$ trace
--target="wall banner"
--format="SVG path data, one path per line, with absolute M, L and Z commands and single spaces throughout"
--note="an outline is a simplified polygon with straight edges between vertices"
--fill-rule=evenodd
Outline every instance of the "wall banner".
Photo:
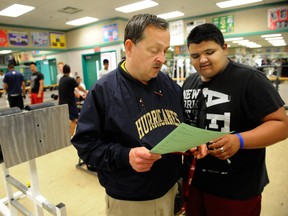
M 179 21 L 170 22 L 169 24 L 170 38 L 170 46 L 184 45 L 184 22 L 183 20 L 179 20 Z
M 212 18 L 212 23 L 218 27 L 221 31 L 223 33 L 233 32 L 234 30 L 234 16 L 232 15 L 228 15 L 226 16 L 216 17 Z
M 33 46 L 40 47 L 45 47 L 49 46 L 49 40 L 48 33 L 46 32 L 31 32 L 32 44 Z
M 66 48 L 66 41 L 65 34 L 63 33 L 54 32 L 50 32 L 50 44 L 51 48 Z
M 7 31 L 5 30 L 1 30 L 0 28 L 0 47 L 7 47 L 8 46 Z
M 28 33 L 26 32 L 14 31 L 12 31 L 8 33 L 8 38 L 10 46 L 18 46 L 25 47 L 29 45 Z
M 282 7 L 270 9 L 268 11 L 268 25 L 269 29 L 273 30 L 278 29 L 288 29 L 288 6 L 286 7 Z
M 106 42 L 110 42 L 117 41 L 118 39 L 118 24 L 109 24 L 111 25 L 104 26 L 103 29 L 103 41 Z

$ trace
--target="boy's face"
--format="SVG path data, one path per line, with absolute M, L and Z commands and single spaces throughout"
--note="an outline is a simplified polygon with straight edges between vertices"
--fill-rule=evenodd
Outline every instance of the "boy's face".
M 223 48 L 220 45 L 213 41 L 202 41 L 201 43 L 197 44 L 193 43 L 189 45 L 189 51 L 191 59 L 192 64 L 204 81 L 208 81 L 218 74 L 224 70 L 228 62 L 227 55 L 227 44 L 224 44 Z

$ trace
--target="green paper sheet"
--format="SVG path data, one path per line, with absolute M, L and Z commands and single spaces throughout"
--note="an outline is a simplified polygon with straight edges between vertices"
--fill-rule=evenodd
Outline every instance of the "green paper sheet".
M 219 132 L 206 130 L 194 127 L 184 123 L 182 123 L 176 128 L 159 143 L 150 151 L 152 153 L 163 154 L 175 152 L 184 152 L 191 148 L 199 146 L 219 137 L 220 137 L 226 134 L 229 134 L 229 132 Z

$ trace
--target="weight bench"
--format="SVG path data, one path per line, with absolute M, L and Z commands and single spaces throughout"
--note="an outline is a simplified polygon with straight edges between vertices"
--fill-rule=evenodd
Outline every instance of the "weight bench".
M 4 181 L 7 197 L 0 199 L 0 215 L 9 216 L 16 216 L 18 211 L 25 215 L 31 215 L 44 216 L 44 209 L 53 215 L 60 216 L 66 216 L 66 206 L 62 203 L 55 205 L 49 202 L 45 197 L 40 194 L 35 158 L 55 151 L 70 145 L 70 135 L 69 122 L 68 105 L 62 105 L 56 106 L 50 103 L 43 103 L 24 107 L 27 109 L 22 111 L 18 108 L 0 109 L 0 142 L 1 150 L 0 161 L 2 168 L 4 177 Z M 20 182 L 9 174 L 9 168 L 27 161 L 29 166 L 30 187 Z M 26 197 L 32 201 L 34 208 L 33 214 L 20 203 L 16 199 Z M 20 191 L 13 193 L 12 186 Z

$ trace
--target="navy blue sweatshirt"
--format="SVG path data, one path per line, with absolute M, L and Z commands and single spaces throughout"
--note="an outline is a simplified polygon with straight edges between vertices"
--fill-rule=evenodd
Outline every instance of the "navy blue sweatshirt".
M 147 86 L 131 77 L 128 73 L 123 70 L 120 63 L 117 69 L 109 73 L 104 77 L 98 80 L 91 88 L 83 106 L 79 119 L 76 133 L 72 140 L 72 143 L 78 151 L 79 157 L 87 164 L 97 169 L 97 172 L 101 185 L 104 186 L 108 195 L 116 199 L 127 200 L 149 200 L 159 198 L 169 191 L 179 178 L 181 171 L 181 156 L 176 154 L 169 154 L 163 155 L 161 159 L 155 162 L 149 172 L 136 172 L 129 163 L 129 152 L 131 148 L 140 147 L 144 146 L 148 149 L 152 149 L 157 144 L 183 121 L 183 103 L 182 89 L 171 79 L 165 74 L 160 72 L 156 78 L 151 79 Z

